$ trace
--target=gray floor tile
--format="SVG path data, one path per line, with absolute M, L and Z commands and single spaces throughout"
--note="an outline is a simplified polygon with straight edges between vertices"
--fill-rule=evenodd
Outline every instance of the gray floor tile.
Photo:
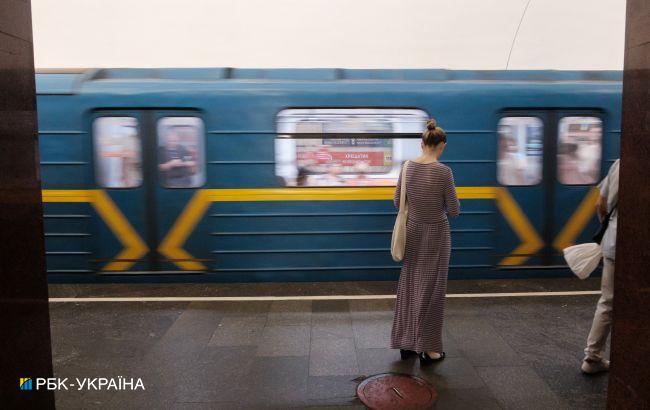
M 513 310 L 522 314 L 536 315 L 539 320 L 545 320 L 562 321 L 571 317 L 576 317 L 577 310 L 581 312 L 584 307 L 588 308 L 586 312 L 587 319 L 592 318 L 594 313 L 599 296 L 597 295 L 582 295 L 580 296 L 569 296 L 562 298 L 561 303 L 550 303 L 542 298 L 513 298 L 509 301 L 513 305 Z
M 59 391 L 55 392 L 55 403 L 57 409 L 112 409 L 117 408 L 111 404 L 114 399 L 114 392 L 86 390 L 79 391 L 72 387 L 69 391 Z M 140 390 L 136 392 L 127 392 L 131 395 L 138 395 L 144 392 Z M 95 375 L 86 377 L 98 377 Z
M 548 384 L 551 389 L 559 395 L 565 398 L 570 397 L 575 397 L 600 395 L 602 401 L 606 401 L 606 394 L 608 383 L 608 373 L 603 373 L 592 375 L 586 375 L 581 372 L 579 365 L 570 362 L 562 365 L 558 365 L 549 363 L 533 366 L 535 372 Z
M 607 396 L 606 392 L 602 393 L 596 394 L 591 394 L 569 395 L 568 396 L 562 395 L 562 397 L 567 404 L 570 409 L 593 409 L 598 410 L 607 408 Z
M 215 330 L 208 344 L 210 346 L 257 346 L 267 322 L 267 317 L 259 314 L 254 316 L 227 316 L 222 319 Z
M 139 390 L 135 391 L 80 390 L 76 388 L 54 393 L 58 409 L 105 408 L 111 409 L 124 407 L 115 402 L 116 398 L 121 398 L 126 402 L 134 400 L 151 400 L 162 403 L 169 403 L 173 401 L 173 395 L 169 394 L 158 397 L 151 392 L 151 388 L 155 388 L 156 383 L 151 368 L 142 357 L 116 357 L 110 358 L 102 356 L 94 357 L 79 357 L 64 363 L 54 364 L 54 376 L 64 378 L 68 377 L 70 383 L 76 383 L 75 378 L 117 377 L 142 378 L 146 391 Z
M 443 350 L 448 358 L 454 357 L 458 357 L 462 356 L 458 343 L 452 335 L 449 332 L 443 324 Z
M 255 406 L 269 404 L 276 408 L 304 405 L 308 398 L 308 392 L 307 385 L 309 377 L 309 364 L 308 357 L 256 357 L 249 373 L 247 381 L 248 393 L 240 399 Z
M 54 361 L 53 368 L 55 377 L 72 379 L 76 378 L 93 377 L 101 377 L 98 375 L 107 375 L 111 374 L 122 375 L 133 375 L 129 377 L 143 377 L 138 363 L 142 361 L 142 357 L 117 357 L 109 358 L 102 356 L 83 356 L 79 355 L 71 359 L 64 361 Z
M 230 402 L 178 402 L 174 403 L 170 406 L 165 408 L 176 410 L 216 410 L 265 410 L 276 409 L 271 403 L 262 403 L 256 404 L 239 401 L 232 401 Z M 284 406 L 279 408 L 284 409 Z
M 312 325 L 321 322 L 325 322 L 334 320 L 351 322 L 352 318 L 350 313 L 345 311 L 341 312 L 327 312 L 323 311 L 321 312 L 316 312 L 312 313 Z
M 313 301 L 309 300 L 275 300 L 277 301 L 272 301 L 269 310 L 269 314 L 276 313 L 304 312 L 312 312 L 312 305 Z
M 177 380 L 183 383 L 183 381 L 176 379 L 182 376 L 185 372 L 190 371 L 200 356 L 204 346 L 199 347 L 194 345 L 188 341 L 189 348 L 174 340 L 174 343 L 166 344 L 164 348 L 160 347 L 143 357 L 141 361 L 138 363 L 139 371 L 136 375 L 142 374 L 146 376 L 147 391 L 151 390 L 160 389 L 165 395 L 169 391 L 166 387 L 169 381 Z
M 349 312 L 318 312 L 312 314 L 312 338 L 351 338 L 355 336 L 352 329 L 352 323 Z
M 179 410 L 252 410 L 263 409 L 267 410 L 272 408 L 269 403 L 258 403 L 260 404 L 247 403 L 240 401 L 233 401 L 229 402 L 177 402 L 172 404 L 168 409 Z
M 150 403 L 156 403 L 156 406 L 167 407 L 167 405 L 176 401 L 179 389 L 184 388 L 186 380 L 183 376 L 193 371 L 195 362 L 200 354 L 192 355 L 173 356 L 169 354 L 162 355 L 148 356 L 139 364 L 140 370 L 135 375 L 141 375 L 146 389 L 145 393 L 135 395 L 129 391 L 120 391 L 113 393 L 114 398 L 112 403 L 116 405 L 127 405 L 133 408 L 145 408 L 150 406 Z
M 241 316 L 248 316 L 260 314 L 267 314 L 270 308 L 272 302 L 268 301 L 248 301 L 244 302 L 232 301 L 233 302 L 228 301 L 226 302 L 204 302 L 207 304 L 216 312 L 222 315 Z
M 415 370 L 415 374 L 430 382 L 437 389 L 474 389 L 485 388 L 486 386 L 481 377 L 467 359 L 460 357 L 455 358 L 449 357 L 440 362 L 425 366 L 416 366 Z
M 223 316 L 221 313 L 202 302 L 193 302 L 186 307 L 178 318 L 173 324 L 166 334 L 183 334 L 187 335 L 188 331 L 195 335 L 199 333 L 203 335 L 206 332 L 211 333 L 210 328 L 217 325 Z
M 207 347 L 214 331 L 221 319 L 210 306 L 200 305 L 196 308 L 190 309 L 185 311 L 157 344 L 144 356 L 139 364 L 142 372 L 147 376 L 142 378 L 147 385 L 147 393 L 157 397 L 153 400 L 164 404 L 165 408 L 180 397 L 185 399 L 204 394 L 208 395 L 215 391 L 214 386 L 205 387 L 205 393 L 199 392 L 195 394 L 193 390 L 197 386 L 202 384 L 202 377 L 208 380 L 221 380 L 220 375 L 230 373 L 229 365 L 254 354 L 249 347 L 237 348 L 231 348 Z M 127 399 L 122 400 L 116 396 L 116 403 L 141 404 L 146 407 L 146 395 L 141 398 Z M 215 356 L 206 361 L 205 355 L 215 351 Z M 200 399 L 207 400 L 213 398 L 209 396 Z M 221 356 L 218 352 L 225 352 Z
M 503 366 L 501 367 L 478 367 L 477 370 L 483 380 L 487 385 L 500 404 L 507 409 L 557 409 L 566 408 L 565 404 L 531 368 L 524 366 L 509 367 Z
M 175 397 L 177 402 L 209 402 L 234 401 L 240 398 L 245 391 L 246 378 L 248 375 L 255 358 L 253 353 L 249 347 L 207 347 L 191 367 L 182 374 L 175 375 L 176 383 L 171 383 L 176 393 Z
M 310 400 L 319 399 L 330 399 L 334 397 L 339 398 L 347 398 L 351 400 L 356 399 L 356 390 L 358 383 L 354 381 L 354 377 L 348 376 L 319 376 L 315 377 L 311 376 L 308 381 L 308 395 Z
M 546 318 L 541 319 L 534 315 L 524 315 L 519 319 L 503 320 L 499 318 L 492 318 L 491 322 L 494 328 L 502 334 L 508 334 L 508 344 L 515 349 L 526 362 L 535 365 L 542 365 L 554 363 L 560 366 L 571 364 L 578 367 L 583 357 L 583 351 L 590 324 L 586 321 L 581 326 L 569 325 L 564 321 L 554 320 Z
M 390 335 L 392 327 L 392 322 L 384 319 L 379 319 L 373 318 L 371 319 L 354 319 L 352 325 L 357 348 L 373 348 L 390 347 Z
M 351 313 L 353 319 L 380 319 L 385 320 L 387 319 L 392 320 L 393 314 L 393 301 L 386 299 L 371 299 L 367 300 L 349 300 L 350 313 Z
M 417 365 L 417 358 L 413 357 L 405 360 L 401 360 L 399 350 L 386 348 L 372 348 L 368 349 L 358 348 L 357 352 L 360 373 L 367 376 L 383 373 L 393 372 L 398 373 L 413 374 Z
M 436 404 L 436 410 L 473 410 L 478 409 L 485 410 L 502 409 L 497 400 L 491 394 L 488 388 L 479 388 L 477 389 L 447 389 L 438 391 L 438 398 Z
M 446 317 L 474 317 L 483 316 L 487 317 L 499 314 L 506 315 L 516 316 L 517 314 L 508 298 L 447 298 L 445 311 Z M 512 291 L 504 288 L 503 292 L 510 292 Z
M 207 345 L 211 338 L 214 331 L 223 317 L 208 305 L 201 303 L 191 303 L 178 318 L 151 350 L 149 353 L 153 357 L 157 356 L 162 357 L 167 355 L 175 357 L 181 357 L 198 353 Z
M 288 301 L 273 301 L 268 312 L 268 325 L 310 325 L 311 321 L 312 307 L 312 302 L 308 300 L 290 300 Z
M 318 399 L 311 399 L 299 408 L 303 409 L 316 410 L 355 410 L 359 409 L 366 410 L 368 408 L 364 406 L 359 399 L 355 398 L 339 397 L 330 397 L 332 398 Z
M 309 355 L 310 343 L 310 326 L 267 326 L 262 333 L 256 352 L 257 356 L 305 356 Z
M 342 300 L 316 300 L 312 301 L 312 313 L 341 312 L 349 312 L 350 308 L 348 300 Z
M 310 376 L 358 375 L 359 371 L 355 346 L 354 339 L 350 338 L 335 339 L 329 338 L 325 339 L 319 338 L 311 340 L 310 361 L 310 365 L 309 372 Z
M 447 317 L 446 329 L 456 342 L 460 353 L 467 358 L 475 366 L 509 366 L 524 365 L 522 358 L 517 353 L 504 339 L 501 334 L 494 329 L 490 323 L 480 317 L 474 318 L 465 317 L 461 318 L 455 317 Z
M 170 407 L 174 410 L 223 410 L 248 409 L 243 404 L 236 402 L 176 402 Z
M 166 305 L 162 303 L 143 304 L 139 303 L 120 303 L 118 304 L 68 304 L 52 311 L 51 318 L 52 347 L 54 359 L 61 357 L 64 361 L 66 356 L 77 355 L 92 357 L 136 357 L 144 354 L 157 343 L 182 314 L 186 303 L 174 303 Z
M 105 409 L 112 409 L 119 410 L 123 409 L 128 410 L 136 410 L 152 408 L 172 408 L 174 404 L 173 395 L 169 394 L 164 395 L 157 391 L 134 392 L 124 391 L 110 392 L 111 400 L 100 408 Z M 84 399 L 82 408 L 85 409 L 90 400 Z
M 216 390 L 212 385 L 195 394 L 192 390 L 206 380 L 219 380 L 226 384 L 220 376 L 227 374 L 233 370 L 227 366 L 229 362 L 226 358 L 237 361 L 237 352 L 245 359 L 246 353 L 250 355 L 246 348 L 213 348 L 217 349 L 224 349 L 220 360 L 213 358 L 207 361 L 204 357 L 204 350 L 191 351 L 180 349 L 178 354 L 174 354 L 174 350 L 170 349 L 152 351 L 136 364 L 136 370 L 126 375 L 141 376 L 147 390 L 136 395 L 129 391 L 111 392 L 113 397 L 112 403 L 118 407 L 139 408 L 151 407 L 151 403 L 156 403 L 156 407 L 167 408 L 180 397 L 185 398 L 189 396 L 203 400 L 208 400 L 203 395 L 208 395 Z

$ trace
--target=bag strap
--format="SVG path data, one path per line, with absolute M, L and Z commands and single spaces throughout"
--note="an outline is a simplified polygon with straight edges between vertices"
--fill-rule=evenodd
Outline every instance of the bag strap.
M 609 211 L 604 219 L 609 220 L 615 210 L 616 210 L 618 203 L 616 202 L 610 211 Z
M 400 196 L 400 203 L 399 210 L 402 211 L 407 209 L 405 207 L 406 203 L 406 173 L 408 166 L 409 161 L 407 160 L 404 165 L 402 169 L 401 181 Z

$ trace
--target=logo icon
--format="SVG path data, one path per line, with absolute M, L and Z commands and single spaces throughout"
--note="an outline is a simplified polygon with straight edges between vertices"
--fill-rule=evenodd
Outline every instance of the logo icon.
M 31 378 L 20 378 L 20 390 L 32 390 L 33 388 L 33 383 Z

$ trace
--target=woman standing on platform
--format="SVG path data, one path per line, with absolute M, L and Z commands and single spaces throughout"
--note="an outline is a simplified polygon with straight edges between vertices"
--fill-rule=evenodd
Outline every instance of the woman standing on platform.
M 406 225 L 406 243 L 402 269 L 399 280 L 391 338 L 391 348 L 399 348 L 402 359 L 417 353 L 421 364 L 428 364 L 445 358 L 442 343 L 442 330 L 449 261 L 451 250 L 450 228 L 447 216 L 458 216 L 460 209 L 451 169 L 439 162 L 447 142 L 446 134 L 442 128 L 436 126 L 436 121 L 432 119 L 427 122 L 427 127 L 422 136 L 422 156 L 408 162 L 406 175 L 400 174 L 394 198 L 394 205 L 399 208 L 399 203 L 402 178 L 406 178 L 406 199 L 408 206 L 408 217 Z

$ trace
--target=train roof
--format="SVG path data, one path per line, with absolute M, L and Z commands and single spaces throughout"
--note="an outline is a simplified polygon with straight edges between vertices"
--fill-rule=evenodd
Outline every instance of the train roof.
M 355 81 L 390 82 L 401 81 L 448 82 L 452 81 L 461 82 L 595 82 L 622 82 L 623 71 L 574 71 L 552 70 L 458 70 L 436 69 L 372 69 L 294 68 L 288 69 L 274 68 L 270 69 L 232 68 L 103 68 L 99 69 L 45 69 L 37 70 L 36 79 L 37 94 L 76 94 L 84 84 L 91 82 L 143 82 L 147 81 L 164 82 L 218 82 L 239 80 L 273 82 L 302 81 L 324 82 L 333 81 Z

